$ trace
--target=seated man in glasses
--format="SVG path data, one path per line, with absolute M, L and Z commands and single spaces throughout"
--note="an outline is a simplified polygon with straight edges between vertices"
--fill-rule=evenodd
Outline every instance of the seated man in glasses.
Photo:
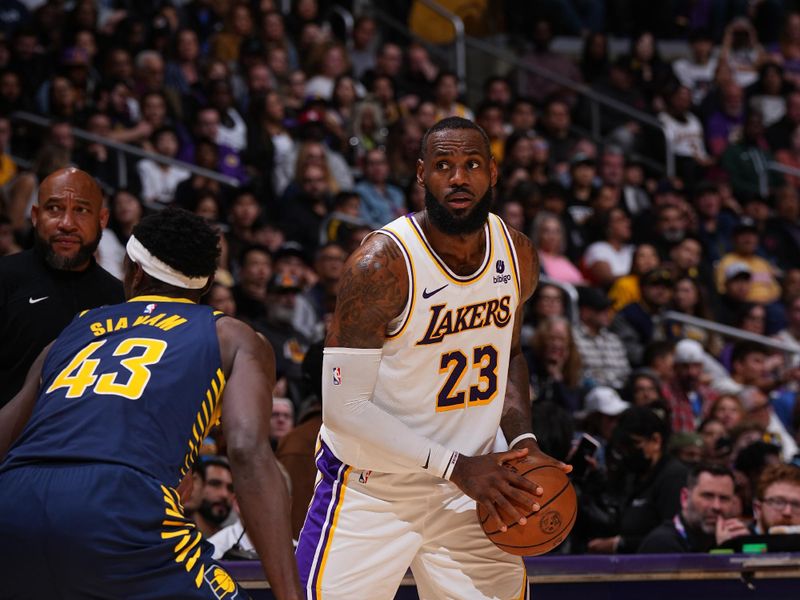
M 790 464 L 781 464 L 768 467 L 763 473 L 759 481 L 756 491 L 756 498 L 753 503 L 755 521 L 754 525 L 755 533 L 760 534 L 787 533 L 800 533 L 800 467 Z

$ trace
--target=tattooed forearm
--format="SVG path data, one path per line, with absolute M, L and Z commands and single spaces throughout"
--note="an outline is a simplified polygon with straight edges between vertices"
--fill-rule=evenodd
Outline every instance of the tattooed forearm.
M 511 359 L 509 367 L 507 388 L 501 421 L 501 428 L 507 440 L 511 441 L 520 434 L 530 432 L 532 423 L 531 418 L 531 405 L 529 387 L 529 375 L 526 361 L 522 353 L 513 353 Z
M 403 257 L 399 249 L 393 241 L 382 235 L 375 235 L 350 258 L 343 273 L 332 325 L 325 345 L 358 348 L 377 348 L 383 345 L 387 324 L 403 310 L 408 292 L 408 284 Z

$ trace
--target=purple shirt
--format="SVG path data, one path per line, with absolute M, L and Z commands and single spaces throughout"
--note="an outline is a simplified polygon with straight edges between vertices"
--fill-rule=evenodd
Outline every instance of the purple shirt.
M 742 126 L 744 120 L 743 115 L 733 117 L 721 111 L 716 111 L 710 115 L 705 126 L 705 130 L 707 139 L 707 145 L 711 153 L 715 155 L 719 155 L 723 152 L 730 142 L 732 133 L 738 128 Z

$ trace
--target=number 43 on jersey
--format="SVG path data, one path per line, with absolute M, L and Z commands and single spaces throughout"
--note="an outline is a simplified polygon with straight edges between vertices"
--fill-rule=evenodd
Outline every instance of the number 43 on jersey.
M 66 387 L 66 398 L 78 398 L 84 395 L 89 387 L 94 386 L 93 393 L 100 395 L 116 395 L 132 400 L 140 399 L 151 377 L 151 371 L 147 367 L 160 361 L 167 347 L 167 342 L 158 339 L 144 338 L 129 338 L 121 341 L 113 351 L 113 356 L 129 356 L 120 361 L 120 365 L 126 369 L 128 377 L 124 381 L 126 373 L 112 372 L 96 375 L 96 371 L 101 362 L 100 358 L 92 358 L 96 351 L 105 344 L 107 340 L 93 342 L 84 347 L 57 376 L 48 389 L 47 394 Z

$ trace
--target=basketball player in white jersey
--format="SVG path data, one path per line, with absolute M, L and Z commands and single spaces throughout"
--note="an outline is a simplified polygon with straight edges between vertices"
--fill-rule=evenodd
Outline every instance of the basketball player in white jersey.
M 527 599 L 528 585 L 523 561 L 496 548 L 485 536 L 475 515 L 475 500 L 507 524 L 526 520 L 511 502 L 537 510 L 542 489 L 503 465 L 516 458 L 568 467 L 541 452 L 531 431 L 528 371 L 519 345 L 523 303 L 533 294 L 538 278 L 538 258 L 530 240 L 488 212 L 498 174 L 485 132 L 469 120 L 449 117 L 433 126 L 424 137 L 416 178 L 426 193 L 426 211 L 397 219 L 366 239 L 346 265 L 323 360 L 323 423 L 317 455 L 318 479 L 296 552 L 300 574 L 308 599 L 342 600 L 391 599 L 410 565 L 421 598 Z

